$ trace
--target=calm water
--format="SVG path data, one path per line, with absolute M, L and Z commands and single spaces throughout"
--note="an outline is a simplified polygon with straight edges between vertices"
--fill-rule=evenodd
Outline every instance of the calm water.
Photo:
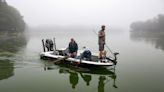
M 41 39 L 46 38 L 51 38 L 56 37 L 57 48 L 62 48 L 67 46 L 71 37 L 75 38 L 78 44 L 79 44 L 79 48 L 85 46 L 89 47 L 92 51 L 98 51 L 97 40 L 97 36 L 92 32 L 90 28 L 86 29 L 79 28 L 73 29 L 50 29 L 49 30 L 45 29 L 40 30 L 29 29 L 27 33 L 28 37 L 26 43 L 18 48 L 15 52 L 9 53 L 13 55 L 8 55 L 9 52 L 0 52 L 4 54 L 0 56 L 0 92 L 163 92 L 164 90 L 164 72 L 163 74 L 164 69 L 163 64 L 164 66 L 164 50 L 159 46 L 164 46 L 159 44 L 158 43 L 158 48 L 155 41 L 147 40 L 149 41 L 143 39 L 137 40 L 137 37 L 131 37 L 129 32 L 127 31 L 107 32 L 107 42 L 109 46 L 112 50 L 121 53 L 118 57 L 118 63 L 115 69 L 115 71 L 110 69 L 113 67 L 103 68 L 93 68 L 95 69 L 89 68 L 90 69 L 82 68 L 78 68 L 70 66 L 63 66 L 55 65 L 50 61 L 40 60 L 39 53 L 43 51 L 41 41 Z M 6 48 L 11 48 L 10 46 L 6 46 Z

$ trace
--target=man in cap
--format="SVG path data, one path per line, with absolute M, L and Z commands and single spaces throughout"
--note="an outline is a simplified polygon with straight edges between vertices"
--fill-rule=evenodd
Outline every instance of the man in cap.
M 102 59 L 103 55 L 104 48 L 105 42 L 105 25 L 103 25 L 102 24 L 101 29 L 98 34 L 98 38 L 99 50 L 100 51 L 99 54 L 99 58 Z

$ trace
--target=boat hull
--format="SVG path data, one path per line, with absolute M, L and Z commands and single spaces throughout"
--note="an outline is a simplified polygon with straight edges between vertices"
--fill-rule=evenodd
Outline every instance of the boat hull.
M 93 61 L 82 60 L 78 58 L 72 58 L 60 55 L 53 54 L 55 53 L 52 51 L 48 51 L 50 52 L 43 52 L 40 54 L 40 58 L 43 59 L 50 59 L 54 61 L 54 62 L 58 61 L 56 62 L 62 63 L 66 63 L 67 64 L 68 63 L 77 65 L 82 66 L 112 66 L 115 64 L 111 61 L 106 59 L 104 59 L 104 61 L 97 60 Z

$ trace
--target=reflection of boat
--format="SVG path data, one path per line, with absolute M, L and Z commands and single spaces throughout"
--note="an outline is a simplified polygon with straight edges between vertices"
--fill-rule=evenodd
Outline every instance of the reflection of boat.
M 63 64 L 59 65 L 61 67 L 59 68 L 67 71 L 72 71 L 81 73 L 86 74 L 100 75 L 106 75 L 104 76 L 109 75 L 114 75 L 116 74 L 112 71 L 113 69 L 114 68 L 109 69 L 105 68 L 93 67 L 85 67 L 87 68 L 83 67 L 77 67 L 70 65 L 64 65 Z
M 91 67 L 89 68 L 88 66 L 87 68 L 81 67 L 77 67 L 70 65 L 68 65 L 60 64 L 59 71 L 60 74 L 69 74 L 69 81 L 72 86 L 72 90 L 73 88 L 74 90 L 80 81 L 80 77 L 86 84 L 86 86 L 90 86 L 92 84 L 90 84 L 92 80 L 92 78 L 98 78 L 97 84 L 99 85 L 96 87 L 98 91 L 99 92 L 104 92 L 104 89 L 105 85 L 113 80 L 113 87 L 116 88 L 117 88 L 116 84 L 115 83 L 116 78 L 115 69 L 114 71 L 112 70 L 107 69 L 107 68 Z M 45 69 L 50 70 L 48 69 L 52 70 L 52 69 L 52 65 L 50 65 L 51 68 L 48 68 L 49 66 L 45 66 L 48 67 Z M 54 69 L 56 69 L 55 67 Z

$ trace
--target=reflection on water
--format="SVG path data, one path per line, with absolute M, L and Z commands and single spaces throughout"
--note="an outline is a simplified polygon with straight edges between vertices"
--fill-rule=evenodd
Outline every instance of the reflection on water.
M 0 48 L 1 54 L 0 55 L 4 54 L 5 52 L 8 53 L 17 53 L 15 52 L 19 51 L 20 48 L 26 45 L 26 39 L 23 33 L 19 33 L 5 32 L 0 32 Z
M 0 80 L 6 79 L 13 76 L 14 74 L 14 62 L 13 58 L 16 53 L 24 46 L 26 45 L 26 39 L 24 35 L 24 33 L 20 32 L 19 33 L 15 32 L 3 31 L 4 32 L 0 32 Z
M 92 76 L 97 76 L 97 81 L 98 79 L 97 84 L 98 84 L 97 89 L 98 92 L 105 92 L 104 89 L 105 89 L 105 85 L 112 82 L 110 81 L 113 80 L 113 87 L 116 88 L 117 88 L 116 83 L 115 85 L 116 77 L 115 70 L 112 68 L 111 70 L 106 68 L 91 67 L 89 68 L 90 67 L 87 68 L 77 67 L 69 65 L 58 65 L 60 66 L 59 69 L 59 74 L 70 74 L 68 75 L 70 84 L 72 88 L 72 89 L 76 89 L 76 86 L 82 81 L 78 81 L 81 79 L 86 83 L 86 86 L 93 86 L 90 84 L 93 80 L 92 81 Z M 47 64 L 45 68 L 43 69 L 48 70 L 56 69 L 55 67 L 54 69 L 52 65 L 47 66 Z
M 138 32 L 131 32 L 131 35 L 130 36 L 132 40 L 139 41 L 145 41 L 152 44 L 155 48 L 159 49 L 164 50 L 164 33 L 152 33 Z
M 13 62 L 12 62 L 8 60 L 0 60 L 0 80 L 6 79 L 13 76 L 14 74 L 14 69 L 13 64 L 14 66 Z
M 90 84 L 90 82 L 92 79 L 91 75 L 84 74 L 80 73 L 80 74 L 82 78 L 86 83 L 87 86 L 91 85 Z
M 78 83 L 79 78 L 77 73 L 75 72 L 69 72 L 70 76 L 69 75 L 70 84 L 71 84 L 73 89 L 75 89 L 75 88 Z

